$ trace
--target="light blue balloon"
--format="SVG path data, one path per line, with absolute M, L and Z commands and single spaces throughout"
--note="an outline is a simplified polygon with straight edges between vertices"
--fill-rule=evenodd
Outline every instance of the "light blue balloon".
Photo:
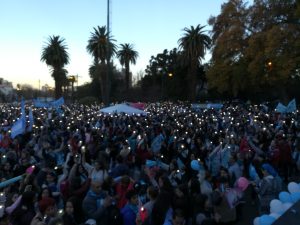
M 259 224 L 262 225 L 270 225 L 276 220 L 275 218 L 268 215 L 264 215 L 260 217 L 259 220 Z
M 291 196 L 292 203 L 295 203 L 300 200 L 300 192 L 294 192 L 296 193 L 292 193 Z
M 291 194 L 287 192 L 280 192 L 279 196 L 279 200 L 283 203 L 291 203 L 292 201 Z
M 191 161 L 191 167 L 192 169 L 197 171 L 202 170 L 204 170 L 203 166 L 201 165 L 199 161 L 194 159 L 194 160 Z
M 196 171 L 197 171 L 201 170 L 201 166 L 198 160 L 192 160 L 191 163 L 191 168 Z

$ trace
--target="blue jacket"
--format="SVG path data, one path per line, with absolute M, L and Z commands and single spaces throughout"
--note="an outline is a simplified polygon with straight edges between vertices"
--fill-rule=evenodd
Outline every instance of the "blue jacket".
M 121 213 L 123 217 L 123 221 L 124 221 L 123 225 L 136 225 L 136 215 L 138 211 L 138 210 L 137 206 L 129 205 L 131 204 L 127 204 L 121 209 Z

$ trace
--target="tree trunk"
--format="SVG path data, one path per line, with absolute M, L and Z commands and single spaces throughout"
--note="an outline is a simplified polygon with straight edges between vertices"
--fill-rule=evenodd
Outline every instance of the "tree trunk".
M 100 84 L 101 92 L 101 96 L 102 100 L 105 105 L 108 105 L 107 90 L 108 85 L 107 82 L 107 67 L 105 63 L 103 62 L 100 63 L 102 64 L 98 64 L 97 72 L 98 74 Z
M 196 94 L 197 78 L 196 80 L 197 72 L 197 62 L 192 61 L 189 71 L 188 79 L 189 85 L 188 83 L 189 91 L 189 99 L 192 103 L 193 102 L 196 100 Z
M 110 69 L 105 62 L 101 62 L 101 63 L 99 66 L 98 72 L 99 74 L 99 78 L 101 90 L 102 100 L 105 106 L 108 106 L 109 104 L 110 86 L 111 85 L 110 78 Z
M 62 97 L 62 86 L 58 80 L 55 80 L 55 98 L 58 99 L 61 97 Z
M 125 79 L 126 91 L 128 91 L 130 86 L 130 79 L 129 66 L 129 62 L 126 62 L 125 65 Z

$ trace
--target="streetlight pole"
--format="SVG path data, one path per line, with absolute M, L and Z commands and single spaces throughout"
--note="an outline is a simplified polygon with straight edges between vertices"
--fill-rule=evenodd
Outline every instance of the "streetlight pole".
M 110 0 L 107 0 L 107 72 L 106 85 L 107 85 L 106 89 L 105 98 L 102 99 L 105 99 L 105 104 L 109 104 L 109 100 L 110 86 L 110 42 L 109 44 L 110 36 Z

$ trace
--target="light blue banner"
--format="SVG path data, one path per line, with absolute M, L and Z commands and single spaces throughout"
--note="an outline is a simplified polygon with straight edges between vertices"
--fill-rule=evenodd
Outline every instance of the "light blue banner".
M 34 100 L 33 103 L 34 101 L 34 106 L 38 108 L 49 108 L 54 107 L 52 108 L 57 108 L 63 105 L 64 103 L 64 98 L 62 97 L 57 100 L 49 102 L 43 102 L 39 100 Z

